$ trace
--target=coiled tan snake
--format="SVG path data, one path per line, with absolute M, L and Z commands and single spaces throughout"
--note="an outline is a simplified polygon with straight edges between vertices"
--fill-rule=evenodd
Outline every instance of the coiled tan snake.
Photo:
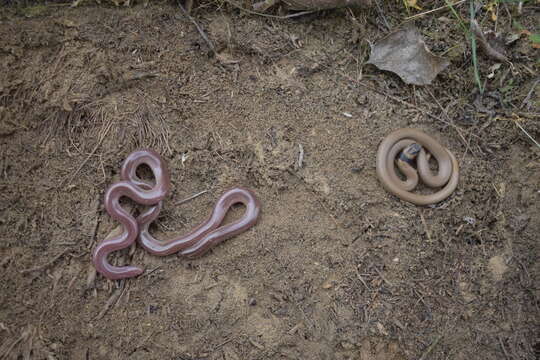
M 459 176 L 459 169 L 457 160 L 453 154 L 431 137 L 419 130 L 408 128 L 402 128 L 391 133 L 383 140 L 379 146 L 377 155 L 376 168 L 377 175 L 382 185 L 387 191 L 404 200 L 417 205 L 427 205 L 437 203 L 447 198 L 457 188 Z M 418 194 L 410 192 L 417 186 L 419 178 L 430 188 L 443 187 L 438 192 L 428 195 Z M 438 172 L 434 175 L 429 166 L 429 158 L 427 152 L 435 158 L 438 164 Z M 396 173 L 394 165 L 397 154 L 401 154 L 395 164 L 407 179 L 405 181 L 401 180 Z M 416 159 L 416 169 L 410 165 Z

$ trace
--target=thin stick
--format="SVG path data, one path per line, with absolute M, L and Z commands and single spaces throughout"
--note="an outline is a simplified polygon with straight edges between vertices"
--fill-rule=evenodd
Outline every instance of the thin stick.
M 500 336 L 498 336 L 498 338 L 499 342 L 504 354 L 505 358 L 508 360 L 510 359 L 507 352 L 505 347 L 504 346 L 504 345 Z
M 420 360 L 424 360 L 428 358 L 426 357 L 430 354 L 441 339 L 443 335 L 439 335 L 432 343 L 424 352 L 419 359 Z
M 426 88 L 427 91 L 434 100 L 448 120 L 448 124 L 454 128 L 466 146 L 468 147 L 470 142 L 471 141 L 467 142 L 461 132 L 458 126 L 454 125 L 449 116 L 448 115 L 447 111 L 445 110 L 437 99 L 430 90 Z M 467 152 L 465 152 L 464 157 L 466 153 Z
M 355 82 L 359 85 L 373 91 L 383 95 L 401 104 L 414 109 L 431 118 L 439 121 L 454 128 L 466 146 L 467 142 L 459 130 L 457 126 L 433 114 L 428 111 L 421 108 L 413 104 L 398 98 L 383 91 L 358 81 Z M 349 80 L 354 81 L 353 79 L 343 74 L 341 76 L 346 76 Z
M 462 0 L 452 4 L 448 4 L 444 6 L 442 6 L 438 8 L 423 12 L 423 13 L 418 14 L 405 18 L 405 20 L 409 20 L 424 16 L 425 15 L 438 11 L 454 6 L 460 5 L 466 1 L 467 0 Z
M 107 301 L 104 307 L 101 311 L 96 317 L 95 320 L 100 320 L 107 312 L 112 306 L 116 304 L 124 290 L 124 281 L 121 281 L 121 286 L 114 291 L 114 292 Z
M 532 93 L 537 89 L 535 89 L 537 85 L 540 81 L 540 78 L 538 78 L 534 83 L 527 95 L 523 101 L 520 107 L 522 110 L 525 105 L 527 101 L 528 102 L 532 95 Z
M 380 16 L 382 18 L 385 25 L 388 31 L 390 28 L 390 26 L 382 9 L 378 0 L 375 0 L 375 3 Z
M 393 287 L 393 284 L 385 278 L 381 271 L 376 267 L 374 267 L 375 270 L 379 276 L 388 286 Z
M 358 268 L 356 271 L 358 279 L 359 279 L 368 291 L 372 291 L 371 290 L 368 286 L 364 280 L 361 276 L 358 270 Z
M 533 141 L 536 146 L 540 148 L 540 144 L 522 127 L 518 122 L 514 120 L 514 122 L 530 140 Z
M 180 205 L 188 202 L 208 192 L 210 190 L 204 190 L 180 201 L 174 204 L 176 205 Z
M 272 18 L 277 19 L 287 19 L 301 16 L 309 14 L 316 12 L 316 10 L 304 11 L 296 13 L 283 16 L 279 16 L 261 13 L 244 8 L 236 4 L 231 0 L 225 0 L 225 2 L 229 3 L 229 4 L 238 9 L 247 13 L 264 17 Z
M 422 212 L 420 210 L 420 214 L 421 220 L 425 229 L 427 237 L 428 237 L 429 242 L 432 242 L 431 232 L 428 226 L 424 216 Z
M 178 2 L 178 4 L 185 17 L 186 17 L 194 24 L 201 36 L 207 44 L 211 51 L 214 56 L 216 53 L 215 48 L 212 42 L 209 40 L 204 31 L 194 19 L 186 10 L 180 2 Z
M 71 176 L 70 175 L 68 182 L 67 180 L 67 185 L 70 185 L 72 181 L 79 172 L 85 165 L 89 160 L 95 153 L 101 145 L 112 126 L 112 120 L 108 125 L 103 134 L 96 145 L 91 152 Z M 65 180 L 61 182 L 59 187 L 62 187 L 65 182 Z
M 299 169 L 303 167 L 304 151 L 303 147 L 300 143 L 299 146 L 299 153 L 298 158 L 297 165 Z
M 0 354 L 0 359 L 7 359 L 7 357 L 11 352 L 16 345 L 23 340 L 24 340 L 24 335 L 22 335 L 17 339 L 7 348 L 3 354 Z
M 27 269 L 21 270 L 20 273 L 22 274 L 31 273 L 29 272 L 39 271 L 43 270 L 52 265 L 59 259 L 69 251 L 69 249 L 66 249 L 56 256 L 50 261 L 42 265 Z

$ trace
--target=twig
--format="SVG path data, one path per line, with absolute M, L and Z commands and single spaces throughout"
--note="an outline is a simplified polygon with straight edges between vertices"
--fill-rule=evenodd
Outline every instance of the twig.
M 357 268 L 356 270 L 357 276 L 358 278 L 362 283 L 369 292 L 370 290 L 370 289 L 360 274 Z
M 247 13 L 260 16 L 265 17 L 276 19 L 287 19 L 301 16 L 309 14 L 316 12 L 316 10 L 304 11 L 296 13 L 283 16 L 279 16 L 261 13 L 244 8 L 236 4 L 231 0 L 226 0 L 224 1 L 236 8 Z
M 186 17 L 194 24 L 201 36 L 207 44 L 211 51 L 213 55 L 217 55 L 216 54 L 215 48 L 213 44 L 208 38 L 205 32 L 189 13 L 186 10 L 180 2 L 178 2 L 178 4 L 185 17 Z
M 0 359 L 7 359 L 8 356 L 16 345 L 20 342 L 25 339 L 24 335 L 22 335 L 14 341 L 13 342 L 3 353 L 0 353 Z
M 438 11 L 445 9 L 449 7 L 460 5 L 466 1 L 467 0 L 462 0 L 452 4 L 448 4 L 444 6 L 442 6 L 438 8 L 427 11 L 405 18 L 405 20 L 409 20 L 424 16 L 425 15 Z
M 94 201 L 96 205 L 95 207 L 93 223 L 92 236 L 89 243 L 87 247 L 88 250 L 92 247 L 97 235 L 98 231 L 99 223 L 100 225 L 98 213 L 100 205 L 100 197 L 96 196 Z
M 123 293 L 125 281 L 121 281 L 121 286 L 114 291 L 114 292 L 107 301 L 104 307 L 101 311 L 96 317 L 95 320 L 100 320 L 107 312 L 113 305 L 115 305 L 122 293 Z
M 159 75 L 156 73 L 152 73 L 136 72 L 129 77 L 124 80 L 127 82 L 133 81 L 137 80 L 140 80 L 157 77 Z
M 300 143 L 299 146 L 299 153 L 298 157 L 297 166 L 299 169 L 303 167 L 304 150 L 302 145 Z
M 508 360 L 510 359 L 505 347 L 500 336 L 498 336 L 498 340 L 503 351 L 505 358 Z
M 375 0 L 375 3 L 380 16 L 382 18 L 387 30 L 391 29 L 390 28 L 390 26 L 382 9 L 378 0 Z
M 111 120 L 108 125 L 103 134 L 96 145 L 90 153 L 71 176 L 70 176 L 68 182 L 67 180 L 67 185 L 70 185 L 72 181 L 79 172 L 89 160 L 95 153 L 101 145 L 112 126 L 113 122 Z M 62 182 L 61 180 L 59 187 L 63 186 L 65 182 L 65 178 Z
M 95 288 L 95 280 L 97 275 L 97 271 L 94 265 L 94 264 L 91 263 L 87 271 L 86 286 L 86 290 L 89 290 Z
M 432 242 L 431 232 L 428 226 L 424 216 L 422 212 L 420 210 L 420 214 L 421 220 L 422 222 L 428 238 L 429 242 Z
M 295 177 L 303 183 L 311 192 L 317 196 L 318 201 L 321 206 L 330 217 L 334 223 L 337 228 L 341 227 L 340 226 L 336 218 L 323 202 L 319 193 L 312 187 L 310 183 L 308 183 L 304 177 L 303 177 L 298 173 L 289 168 L 287 172 Z
M 208 192 L 210 190 L 204 190 L 180 201 L 174 204 L 177 205 L 181 205 L 186 203 Z
M 427 116 L 431 118 L 439 121 L 453 128 L 458 134 L 462 140 L 465 146 L 467 143 L 465 139 L 459 130 L 457 126 L 433 114 L 428 111 L 421 108 L 413 104 L 398 98 L 385 92 L 385 91 L 374 88 L 370 86 L 359 81 L 355 81 L 357 84 L 370 90 L 376 92 L 389 98 L 401 104 L 414 109 Z M 344 74 L 341 74 L 353 82 L 353 79 Z
M 151 270 L 149 270 L 142 275 L 142 277 L 151 275 L 151 274 L 160 269 L 161 269 L 161 266 L 159 266 Z
M 424 352 L 419 359 L 420 360 L 424 360 L 428 358 L 426 357 L 430 354 L 441 339 L 443 335 L 439 335 Z
M 528 102 L 532 95 L 532 93 L 537 89 L 535 89 L 539 82 L 540 82 L 540 78 L 538 78 L 533 84 L 533 85 L 527 95 L 524 99 L 520 107 L 522 110 L 525 105 L 527 101 Z
M 376 267 L 374 267 L 375 270 L 379 276 L 388 286 L 393 287 L 393 284 L 385 278 L 380 270 Z
M 540 148 L 540 144 L 522 127 L 516 120 L 512 121 L 515 123 L 530 140 L 533 141 L 536 146 Z
M 52 265 L 59 259 L 69 251 L 70 251 L 70 249 L 66 249 L 56 256 L 50 261 L 42 265 L 27 269 L 24 269 L 19 272 L 22 274 L 24 274 L 36 271 L 40 271 L 43 270 Z
M 228 343 L 236 339 L 235 338 L 234 336 L 224 341 L 213 348 L 212 351 L 216 351 L 218 349 L 222 347 Z
M 461 132 L 459 127 L 453 124 L 452 121 L 448 115 L 447 111 L 446 111 L 438 100 L 430 90 L 426 88 L 426 90 L 430 96 L 434 99 L 435 102 L 439 107 L 441 111 L 445 116 L 448 120 L 447 124 L 448 124 L 454 128 L 462 140 L 465 146 L 466 145 L 467 146 L 466 151 L 469 145 L 470 141 L 468 143 L 465 139 Z M 466 153 L 465 151 L 464 157 Z
M 486 55 L 491 58 L 498 61 L 504 62 L 508 62 L 508 58 L 495 49 L 490 45 L 483 32 L 480 28 L 476 20 L 471 19 L 471 29 L 477 39 L 479 44 Z

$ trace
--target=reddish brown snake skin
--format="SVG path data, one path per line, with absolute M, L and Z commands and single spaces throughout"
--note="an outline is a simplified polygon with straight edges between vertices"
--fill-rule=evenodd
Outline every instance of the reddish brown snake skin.
M 200 256 L 219 243 L 244 231 L 255 225 L 260 213 L 260 203 L 250 190 L 242 188 L 234 188 L 227 191 L 222 195 L 216 204 L 210 217 L 186 235 L 167 241 L 162 242 L 153 238 L 148 231 L 149 226 L 158 216 L 162 206 L 162 201 L 170 189 L 170 182 L 167 168 L 159 155 L 150 150 L 141 150 L 130 154 L 122 166 L 121 181 L 111 186 L 107 191 L 105 199 L 105 206 L 109 214 L 124 225 L 124 232 L 117 237 L 105 240 L 99 244 L 94 253 L 94 263 L 98 271 L 108 278 L 117 279 L 132 277 L 141 274 L 143 270 L 137 267 L 114 267 L 107 262 L 106 258 L 109 253 L 130 246 L 138 235 L 140 244 L 153 255 L 167 255 L 180 251 L 182 255 L 189 257 Z M 135 219 L 121 208 L 118 201 L 121 196 L 126 196 L 143 205 L 155 205 Z M 234 203 L 243 203 L 247 208 L 242 218 L 232 223 L 220 226 L 228 210 Z M 136 170 L 142 164 L 148 165 L 153 173 L 157 183 L 153 186 L 148 184 L 137 177 Z M 139 194 L 148 194 L 146 197 Z
M 140 204 L 147 205 L 154 205 L 164 199 L 170 189 L 170 182 L 168 170 L 158 154 L 151 150 L 141 150 L 131 153 L 125 160 L 122 171 L 122 180 L 112 185 L 107 189 L 104 200 L 105 209 L 111 217 L 123 225 L 123 231 L 119 235 L 105 239 L 98 244 L 93 254 L 93 261 L 97 271 L 109 279 L 122 279 L 137 276 L 144 272 L 142 268 L 134 266 L 117 267 L 112 265 L 108 262 L 107 257 L 111 252 L 123 249 L 131 246 L 137 237 L 139 228 L 136 219 L 122 208 L 119 202 L 120 198 L 125 196 Z M 156 184 L 152 187 L 141 181 L 135 174 L 136 167 L 143 164 L 148 165 L 155 176 Z
M 142 247 L 152 254 L 162 256 L 172 254 L 180 251 L 182 255 L 189 257 L 194 257 L 202 255 L 214 246 L 223 241 L 247 230 L 255 224 L 260 212 L 260 203 L 252 192 L 247 189 L 238 187 L 227 190 L 218 200 L 210 216 L 187 234 L 165 241 L 156 240 L 149 232 L 149 225 L 157 218 L 161 206 L 159 205 L 150 209 L 138 218 L 140 229 L 139 241 Z M 237 203 L 241 203 L 246 206 L 246 210 L 243 216 L 237 221 L 221 226 L 220 225 L 231 206 Z
M 416 129 L 404 128 L 393 132 L 382 141 L 378 150 L 376 168 L 378 178 L 385 189 L 389 192 L 404 200 L 417 205 L 427 205 L 437 203 L 447 198 L 458 186 L 459 170 L 456 158 L 449 150 L 440 145 L 437 141 L 421 131 Z M 426 195 L 410 193 L 416 187 L 419 178 L 430 188 L 445 186 L 434 194 Z M 435 176 L 429 168 L 429 160 L 426 150 L 438 161 L 438 172 Z M 397 166 L 407 179 L 403 181 L 399 178 L 394 169 L 394 162 L 399 152 L 403 153 L 396 162 Z M 408 163 L 416 158 L 416 170 Z

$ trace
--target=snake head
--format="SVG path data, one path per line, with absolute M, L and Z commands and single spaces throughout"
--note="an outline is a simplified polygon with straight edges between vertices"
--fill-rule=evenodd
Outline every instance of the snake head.
M 404 161 L 410 164 L 413 163 L 417 156 L 420 152 L 422 148 L 421 145 L 417 144 L 418 143 L 414 143 L 404 148 L 399 157 L 399 161 L 400 160 Z

